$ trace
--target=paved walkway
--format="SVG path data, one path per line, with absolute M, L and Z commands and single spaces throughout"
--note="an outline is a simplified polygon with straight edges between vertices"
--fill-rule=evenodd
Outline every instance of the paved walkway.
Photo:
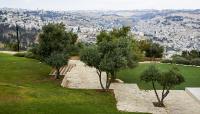
M 19 52 L 13 51 L 0 51 L 0 53 L 10 54 L 13 55 Z
M 185 91 L 181 90 L 172 90 L 167 98 L 166 97 L 165 103 L 166 107 L 162 108 L 154 107 L 152 103 L 156 101 L 155 95 L 153 91 L 148 91 L 140 90 L 137 85 L 138 84 L 128 84 L 118 83 L 114 83 L 111 85 L 111 89 L 115 89 L 114 90 L 115 97 L 117 101 L 117 106 L 118 110 L 130 112 L 147 112 L 155 114 L 200 114 L 200 104 L 187 94 Z M 78 60 L 71 60 L 70 59 L 69 64 L 76 64 L 76 65 L 71 71 L 66 74 L 62 82 L 61 86 L 70 88 L 79 89 L 101 89 L 98 76 L 96 73 L 96 69 L 83 65 L 85 64 Z M 103 80 L 101 81 L 105 82 L 105 72 L 103 75 Z

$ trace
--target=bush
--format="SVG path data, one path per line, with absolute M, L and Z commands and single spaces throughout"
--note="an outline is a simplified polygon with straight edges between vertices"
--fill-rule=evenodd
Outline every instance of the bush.
M 168 59 L 165 59 L 161 60 L 161 63 L 172 63 L 172 60 Z
M 29 49 L 28 51 L 35 55 L 38 55 L 39 50 L 37 49 L 39 49 L 38 44 L 33 44 Z
M 38 57 L 34 54 L 32 52 L 28 52 L 24 54 L 26 55 L 23 57 L 34 59 L 38 59 Z
M 38 57 L 34 54 L 31 52 L 25 52 L 23 53 L 18 53 L 14 54 L 14 56 L 19 57 L 24 57 L 34 59 L 38 59 Z
M 15 54 L 14 55 L 14 56 L 19 57 L 25 57 L 25 54 L 27 53 L 17 53 Z
M 173 59 L 173 63 L 179 64 L 190 65 L 190 61 L 183 57 L 174 57 Z
M 17 43 L 6 43 L 4 46 L 5 49 L 13 51 L 17 51 L 18 46 Z
M 194 58 L 196 59 L 192 59 L 191 62 L 192 65 L 200 66 L 200 58 Z

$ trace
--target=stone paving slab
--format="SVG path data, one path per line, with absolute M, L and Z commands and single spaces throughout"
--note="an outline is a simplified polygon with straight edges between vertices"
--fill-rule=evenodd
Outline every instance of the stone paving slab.
M 85 65 L 85 64 L 78 60 L 71 60 L 70 59 L 69 64 L 76 64 L 76 66 L 75 67 L 71 69 L 71 71 L 66 74 L 61 84 L 62 87 L 66 87 L 76 89 L 101 89 L 101 88 L 98 75 L 97 76 L 96 69 L 94 68 L 92 68 Z M 102 82 L 105 82 L 103 83 L 105 86 L 106 75 L 104 72 L 102 75 Z
M 198 101 L 200 105 L 200 88 L 186 88 L 185 91 L 192 97 L 197 101 Z
M 122 84 L 114 83 L 113 85 L 112 83 L 112 88 L 114 88 L 115 97 L 117 100 L 117 109 L 121 111 L 132 112 L 146 112 L 156 114 L 167 114 L 167 112 L 164 108 L 160 108 L 154 107 L 152 101 L 149 99 L 148 94 L 148 93 L 144 91 L 140 91 L 137 85 L 138 84 Z M 154 96 L 153 97 L 154 99 Z
M 116 105 L 118 110 L 122 111 L 131 112 L 147 112 L 155 114 L 200 114 L 200 104 L 196 101 L 189 95 L 183 90 L 171 90 L 168 96 L 165 101 L 166 108 L 162 108 L 154 107 L 152 103 L 153 102 L 157 101 L 155 96 L 154 91 L 148 91 L 140 90 L 136 84 L 135 84 L 134 84 L 113 83 L 112 85 L 111 83 L 111 89 L 114 89 L 114 92 L 117 103 Z M 62 82 L 61 86 L 70 88 L 79 89 L 101 89 L 99 82 L 99 79 L 95 68 L 92 68 L 85 65 L 81 61 L 77 60 L 70 60 L 69 63 L 72 64 L 76 64 L 76 65 L 71 71 L 66 74 Z M 105 78 L 105 74 L 103 74 L 103 78 L 102 81 L 105 82 L 106 76 Z M 161 93 L 161 90 L 157 92 Z

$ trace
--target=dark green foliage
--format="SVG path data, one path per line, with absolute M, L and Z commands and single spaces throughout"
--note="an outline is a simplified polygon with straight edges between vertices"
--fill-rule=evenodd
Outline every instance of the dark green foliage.
M 189 54 L 189 55 L 191 58 L 195 58 L 200 57 L 199 52 L 196 50 L 191 50 Z
M 109 42 L 107 41 L 112 41 L 116 40 L 120 38 L 124 38 L 129 37 L 130 27 L 127 27 L 123 26 L 122 28 L 118 29 L 113 29 L 113 30 L 109 32 L 105 31 L 106 30 L 101 31 L 99 35 L 97 35 L 97 44 L 99 44 L 99 43 L 104 41 Z
M 175 55 L 173 58 L 173 62 L 177 64 L 192 65 L 200 66 L 200 52 L 196 50 L 193 50 L 189 51 L 182 51 L 182 54 L 180 55 Z
M 164 107 L 164 99 L 166 98 L 170 91 L 170 88 L 171 90 L 174 86 L 179 85 L 184 82 L 185 82 L 185 80 L 182 74 L 180 73 L 178 68 L 177 67 L 173 67 L 168 71 L 163 73 L 158 82 L 163 88 L 162 93 L 161 99 L 159 104 L 163 105 Z
M 160 61 L 163 63 L 173 63 L 173 61 L 169 59 L 164 59 Z
M 189 54 L 189 52 L 187 51 L 182 51 L 182 55 L 181 56 L 185 58 L 188 58 Z
M 161 101 L 158 94 L 156 90 L 155 83 L 158 82 L 159 83 L 161 75 L 160 71 L 154 66 L 156 65 L 152 65 L 148 67 L 149 68 L 145 70 L 142 74 L 140 78 L 141 80 L 146 82 L 147 83 L 151 82 L 155 93 L 156 95 L 156 97 L 158 101 L 159 104 Z
M 68 53 L 72 50 L 75 43 L 77 39 L 77 35 L 71 32 L 67 32 L 65 31 L 65 27 L 62 23 L 60 24 L 49 24 L 45 26 L 42 28 L 42 32 L 39 37 L 38 53 L 41 58 L 44 59 L 50 56 L 52 52 L 62 52 L 67 51 Z
M 181 73 L 180 73 L 178 68 L 177 67 L 173 67 L 168 71 L 161 73 L 160 72 L 153 64 L 152 66 L 148 66 L 150 67 L 142 73 L 141 77 L 140 77 L 142 81 L 144 81 L 148 83 L 149 82 L 151 82 L 158 101 L 157 106 L 164 106 L 164 100 L 167 96 L 169 94 L 170 88 L 171 90 L 174 86 L 179 85 L 185 81 L 185 80 Z M 162 88 L 161 99 L 159 96 L 156 89 L 155 82 L 156 82 L 162 86 Z
M 151 81 L 155 82 L 159 81 L 159 79 L 161 75 L 160 71 L 154 66 L 156 65 L 152 65 L 148 67 L 149 68 L 145 70 L 141 75 L 140 79 L 143 81 L 148 82 L 146 83 L 151 82 L 153 82 Z
M 4 47 L 6 50 L 17 51 L 18 50 L 17 47 L 18 49 L 18 44 L 16 43 L 4 43 Z
M 19 57 L 24 57 L 34 59 L 39 59 L 36 55 L 31 52 L 20 52 L 15 54 L 14 55 L 14 56 Z
M 80 52 L 81 60 L 84 62 L 88 65 L 96 68 L 99 76 L 100 82 L 101 84 L 101 73 L 102 71 L 106 72 L 107 76 L 106 90 L 107 89 L 109 89 L 110 83 L 116 79 L 116 72 L 120 70 L 121 69 L 129 67 L 130 68 L 131 68 L 137 65 L 135 64 L 137 63 L 135 59 L 133 47 L 133 41 L 131 37 L 129 35 L 130 28 L 128 27 L 123 27 L 119 29 L 112 29 L 114 30 L 109 32 L 103 31 L 97 36 L 97 45 L 83 49 L 81 53 Z
M 30 47 L 29 51 L 33 53 L 35 55 L 39 55 L 39 44 L 34 44 Z
M 190 50 L 192 51 L 182 51 L 182 55 L 181 56 L 185 58 L 190 60 L 196 58 L 200 58 L 200 51 L 194 50 Z
M 161 58 L 163 56 L 163 52 L 164 50 L 163 46 L 160 46 L 160 45 L 156 43 L 152 43 L 149 48 L 146 49 L 145 52 L 146 57 L 155 58 Z
M 144 52 L 146 57 L 155 58 L 162 58 L 164 50 L 164 47 L 158 44 L 159 43 L 154 43 L 148 40 L 140 40 L 142 41 L 137 41 L 137 42 L 139 49 L 141 49 L 142 52 Z
M 18 53 L 14 54 L 14 56 L 19 57 L 25 57 L 25 53 Z
M 27 51 L 29 52 L 26 52 L 24 57 L 34 59 L 38 59 L 39 61 L 39 57 L 31 52 Z
M 190 64 L 190 61 L 183 57 L 178 56 L 173 58 L 173 63 L 177 64 L 181 64 L 188 65 Z
M 137 61 L 138 57 L 136 57 L 138 53 L 138 52 L 134 46 L 135 46 L 135 43 L 132 36 L 129 34 L 130 30 L 130 27 L 123 27 L 119 29 L 113 29 L 113 30 L 109 32 L 103 31 L 97 36 L 97 42 L 98 48 L 103 57 L 100 58 L 107 59 L 103 61 L 107 61 L 110 60 L 109 64 L 103 64 L 106 65 L 110 65 L 107 67 L 103 69 L 106 70 L 111 74 L 112 80 L 115 80 L 116 76 L 116 72 L 120 70 L 121 69 L 128 67 L 132 67 L 136 66 Z M 108 68 L 110 69 L 107 69 Z
M 55 78 L 58 79 L 59 79 L 60 73 L 59 69 L 63 66 L 67 64 L 68 63 L 68 59 L 67 55 L 64 54 L 59 52 L 53 52 L 49 57 L 45 59 L 45 62 L 53 68 L 56 69 L 56 73 Z
M 83 62 L 89 66 L 99 68 L 99 65 L 101 61 L 101 56 L 99 52 L 98 51 L 97 47 L 95 46 L 90 46 L 92 47 L 87 47 L 82 50 L 80 54 L 80 58 Z
M 200 66 L 200 58 L 195 58 L 191 60 L 191 64 L 193 65 Z
M 159 83 L 160 85 L 167 89 L 168 87 L 168 89 L 172 89 L 175 85 L 179 85 L 184 82 L 185 82 L 185 80 L 181 73 L 180 73 L 178 68 L 176 67 L 171 68 L 169 71 L 163 73 L 163 74 L 160 78 Z

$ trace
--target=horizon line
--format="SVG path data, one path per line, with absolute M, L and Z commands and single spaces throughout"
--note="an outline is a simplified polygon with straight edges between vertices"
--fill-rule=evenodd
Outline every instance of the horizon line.
M 147 10 L 145 11 L 152 10 L 161 11 L 170 10 L 174 11 L 179 10 L 184 10 L 188 11 L 186 10 L 190 11 L 188 10 L 192 11 L 196 10 L 200 10 L 200 8 L 196 8 L 192 9 L 188 8 L 174 8 L 168 9 L 170 8 L 156 9 L 149 9 L 151 8 L 147 9 L 149 8 L 145 9 L 141 8 L 142 9 L 68 9 L 70 10 L 65 9 L 61 10 L 62 9 L 45 9 L 39 8 L 33 9 L 23 8 L 19 8 L 5 7 L 0 7 L 0 9 L 10 9 L 25 10 L 40 11 L 40 10 L 45 11 L 143 11 Z

